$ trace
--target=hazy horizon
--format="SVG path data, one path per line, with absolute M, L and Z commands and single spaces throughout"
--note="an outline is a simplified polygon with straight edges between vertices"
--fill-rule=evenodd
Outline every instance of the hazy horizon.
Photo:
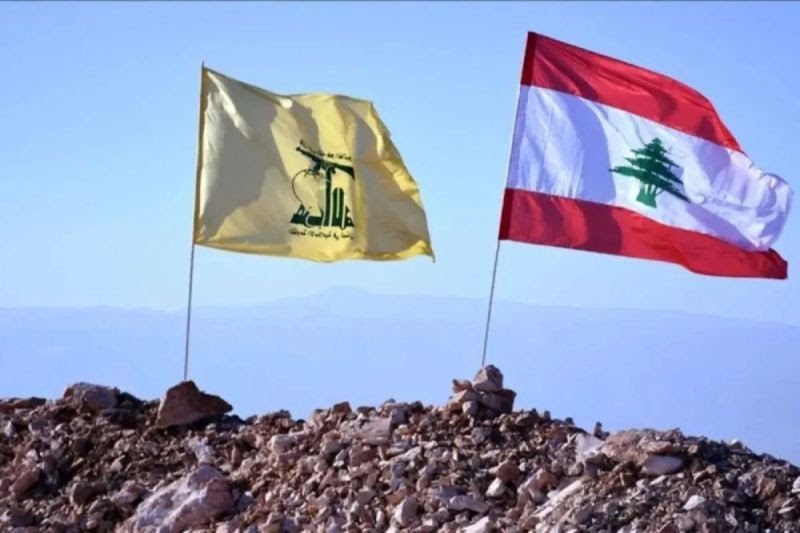
M 558 418 L 570 417 L 589 430 L 598 419 L 610 430 L 632 427 L 681 427 L 685 432 L 720 439 L 738 438 L 756 450 L 800 462 L 800 431 L 785 422 L 795 413 L 794 391 L 800 387 L 800 362 L 785 348 L 800 344 L 800 326 L 657 310 L 585 309 L 498 302 L 493 318 L 488 361 L 505 371 L 508 386 L 518 391 L 517 409 L 548 409 Z M 304 418 L 312 411 L 346 399 L 355 405 L 378 404 L 390 398 L 441 405 L 448 398 L 451 378 L 471 377 L 479 367 L 486 307 L 481 299 L 383 295 L 338 288 L 313 297 L 291 298 L 257 306 L 202 306 L 194 309 L 190 375 L 202 389 L 225 397 L 242 417 L 287 408 L 296 418 Z M 180 312 L 95 308 L 91 309 L 0 309 L 0 367 L 14 369 L 0 376 L 2 396 L 58 396 L 71 381 L 91 381 L 119 387 L 145 399 L 154 399 L 182 378 L 185 315 Z
M 501 307 L 505 304 L 523 304 L 546 308 L 603 311 L 655 311 L 693 316 L 702 316 L 727 319 L 736 321 L 793 326 L 800 326 L 800 317 L 789 316 L 764 318 L 741 315 L 732 310 L 717 310 L 713 312 L 697 311 L 675 308 L 635 306 L 605 306 L 588 304 L 582 305 L 538 304 L 506 297 L 502 299 L 495 299 L 494 307 Z M 224 304 L 220 303 L 192 305 L 193 312 L 199 309 L 256 308 L 296 300 L 305 300 L 318 298 L 328 293 L 343 291 L 372 296 L 396 298 L 416 298 L 425 297 L 435 299 L 455 299 L 478 303 L 488 310 L 488 287 L 486 297 L 472 296 L 463 296 L 455 294 L 436 294 L 428 295 L 421 293 L 395 293 L 370 290 L 354 286 L 335 286 L 325 288 L 306 296 L 282 296 L 257 302 Z M 33 305 L 0 306 L 0 311 L 27 310 L 90 310 L 103 309 L 123 311 L 148 311 L 173 315 L 178 314 L 185 320 L 187 306 L 166 308 L 136 305 L 113 305 L 96 304 L 77 306 Z

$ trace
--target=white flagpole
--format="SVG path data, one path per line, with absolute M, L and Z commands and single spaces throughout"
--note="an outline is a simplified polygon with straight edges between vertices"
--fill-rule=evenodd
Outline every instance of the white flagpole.
M 185 337 L 184 367 L 183 372 L 183 381 L 188 380 L 190 336 L 193 287 L 194 268 L 195 260 L 195 227 L 199 204 L 199 180 L 202 162 L 202 148 L 205 106 L 204 93 L 204 77 L 205 67 L 204 60 L 201 64 L 200 100 L 199 111 L 198 137 L 196 170 L 195 193 L 192 227 L 188 292 Z
M 500 216 L 498 218 L 498 235 L 494 260 L 491 282 L 484 339 L 481 362 L 481 368 L 485 367 L 486 361 L 490 327 L 496 283 L 496 279 L 499 259 L 500 246 L 499 227 L 501 220 L 505 194 L 505 185 L 501 198 Z M 517 116 L 519 112 L 519 100 L 521 89 L 521 82 L 518 82 L 514 120 L 512 122 L 512 129 L 510 139 L 506 171 L 506 180 L 510 169 L 513 150 L 513 142 Z M 523 70 L 527 45 L 527 37 L 526 43 L 523 47 L 522 60 L 521 62 Z

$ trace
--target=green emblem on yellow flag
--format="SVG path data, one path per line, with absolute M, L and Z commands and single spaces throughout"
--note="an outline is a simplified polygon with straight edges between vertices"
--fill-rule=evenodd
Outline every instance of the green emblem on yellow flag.
M 338 172 L 355 179 L 355 171 L 351 165 L 323 159 L 326 155 L 324 152 L 319 154 L 311 153 L 310 148 L 301 146 L 296 149 L 311 160 L 310 167 L 297 173 L 292 180 L 292 186 L 296 196 L 301 203 L 297 211 L 292 217 L 291 222 L 307 228 L 317 228 L 331 227 L 343 230 L 354 227 L 352 216 L 352 208 L 346 200 L 345 187 L 334 187 L 333 182 Z M 297 189 L 310 189 L 317 193 L 310 197 L 302 198 Z M 353 233 L 347 234 L 342 233 L 341 236 L 351 238 Z M 334 157 L 334 154 L 327 154 L 328 157 Z
M 279 95 L 204 68 L 202 83 L 200 136 L 194 239 L 196 244 L 234 251 L 328 261 L 351 259 L 396 260 L 422 254 L 433 256 L 426 219 L 417 184 L 411 176 L 371 102 L 345 96 L 317 93 L 290 95 Z

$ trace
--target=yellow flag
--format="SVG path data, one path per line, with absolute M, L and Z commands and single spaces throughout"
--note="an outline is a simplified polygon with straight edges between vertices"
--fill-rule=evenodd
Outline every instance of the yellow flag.
M 350 259 L 395 260 L 422 254 L 433 256 L 427 224 L 418 189 L 371 102 L 338 95 L 316 93 L 293 95 L 275 94 L 204 68 L 202 74 L 200 139 L 194 229 L 194 243 L 239 252 L 303 258 L 318 261 Z

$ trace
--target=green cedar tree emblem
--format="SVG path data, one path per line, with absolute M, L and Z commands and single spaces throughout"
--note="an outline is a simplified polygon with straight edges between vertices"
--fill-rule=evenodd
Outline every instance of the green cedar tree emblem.
M 667 157 L 667 152 L 660 139 L 656 138 L 642 148 L 631 150 L 635 156 L 624 158 L 629 162 L 630 166 L 617 166 L 610 170 L 615 173 L 637 179 L 641 183 L 636 200 L 645 205 L 656 208 L 656 197 L 662 193 L 666 192 L 676 197 L 688 202 L 689 200 L 682 191 L 683 183 L 673 170 L 679 168 L 677 164 Z

